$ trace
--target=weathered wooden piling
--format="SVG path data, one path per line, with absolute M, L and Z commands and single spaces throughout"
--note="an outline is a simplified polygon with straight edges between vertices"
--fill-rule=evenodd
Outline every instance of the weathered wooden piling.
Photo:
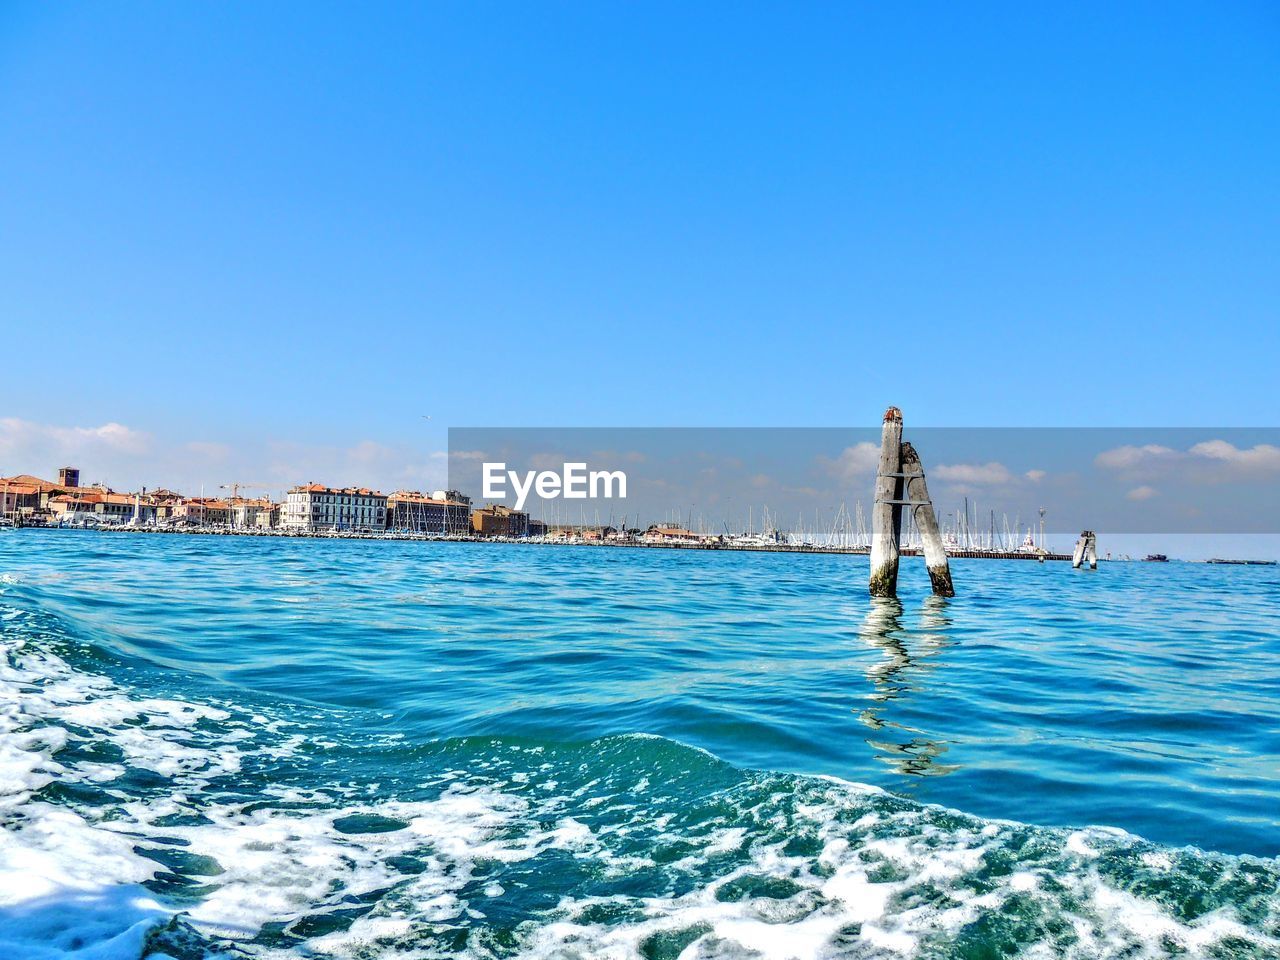
M 1087 558 L 1091 569 L 1097 570 L 1096 536 L 1093 531 L 1084 530 L 1078 539 L 1073 552 L 1072 562 L 1073 568 L 1079 569 Z
M 935 512 L 930 498 L 920 457 L 911 444 L 902 441 L 903 424 L 901 410 L 890 406 L 885 413 L 882 428 L 882 444 L 875 485 L 870 562 L 870 592 L 873 597 L 895 597 L 899 562 L 903 507 L 911 507 L 910 515 L 919 530 L 934 595 L 952 598 L 955 594 L 948 559 Z
M 916 526 L 920 533 L 926 563 L 934 595 L 942 597 L 953 597 L 955 593 L 947 556 L 935 512 L 928 491 L 922 464 L 913 446 L 907 441 L 901 444 L 901 471 L 904 476 L 905 499 L 912 511 Z
M 874 597 L 895 597 L 898 572 L 903 492 L 904 487 L 901 466 L 902 413 L 897 407 L 890 407 L 885 411 L 882 429 L 882 447 L 877 472 L 875 490 L 870 558 L 870 594 Z

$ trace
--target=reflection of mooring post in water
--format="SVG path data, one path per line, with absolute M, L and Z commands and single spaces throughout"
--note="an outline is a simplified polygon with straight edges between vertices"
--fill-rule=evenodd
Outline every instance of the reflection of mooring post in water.
M 943 597 L 955 596 L 946 554 L 935 512 L 929 496 L 920 458 L 910 443 L 902 443 L 902 416 L 899 408 L 891 407 L 885 413 L 882 431 L 882 446 L 876 480 L 870 567 L 870 594 L 875 597 L 895 597 L 900 547 L 902 507 L 909 506 L 920 534 L 934 594 Z
M 1077 569 L 1081 567 L 1083 562 L 1087 559 L 1091 569 L 1097 570 L 1096 536 L 1093 531 L 1087 530 L 1082 532 L 1073 552 L 1073 568 Z
M 875 759 L 885 763 L 898 773 L 913 778 L 949 774 L 959 766 L 938 762 L 949 749 L 949 742 L 907 723 L 911 711 L 901 712 L 914 692 L 924 692 L 928 675 L 941 664 L 933 659 L 951 643 L 947 630 L 950 622 L 946 615 L 947 601 L 931 596 L 924 601 L 919 625 L 926 633 L 904 628 L 902 603 L 895 598 L 872 598 L 858 635 L 866 642 L 881 651 L 885 659 L 867 666 L 865 673 L 873 688 L 865 697 L 871 702 L 858 715 L 858 719 L 876 733 L 865 741 L 873 749 Z M 909 637 L 916 641 L 915 653 L 907 646 Z M 910 780 L 898 786 L 911 790 Z

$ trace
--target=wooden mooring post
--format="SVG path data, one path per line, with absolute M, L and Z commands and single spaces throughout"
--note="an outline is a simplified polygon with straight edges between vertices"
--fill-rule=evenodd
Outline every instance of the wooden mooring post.
M 905 485 L 906 499 L 912 510 L 916 525 L 920 533 L 926 564 L 934 594 L 941 597 L 954 597 L 954 588 L 949 568 L 949 564 L 936 515 L 928 492 L 922 464 L 916 451 L 908 441 L 901 445 L 901 467 L 906 481 Z
M 896 590 L 900 551 L 901 515 L 902 492 L 904 487 L 901 468 L 902 413 L 897 407 L 889 407 L 885 412 L 882 427 L 882 446 L 877 472 L 874 497 L 869 589 L 872 597 L 896 597 Z
M 1087 558 L 1091 570 L 1097 570 L 1096 534 L 1092 531 L 1086 530 L 1081 533 L 1074 550 L 1072 564 L 1074 569 L 1079 569 Z
M 889 407 L 885 413 L 882 428 L 882 445 L 875 486 L 869 586 L 872 597 L 896 597 L 903 506 L 910 508 L 921 536 L 923 548 L 934 594 L 943 597 L 955 596 L 948 560 L 934 509 L 928 492 L 922 463 L 913 446 L 902 441 L 902 413 L 897 407 Z

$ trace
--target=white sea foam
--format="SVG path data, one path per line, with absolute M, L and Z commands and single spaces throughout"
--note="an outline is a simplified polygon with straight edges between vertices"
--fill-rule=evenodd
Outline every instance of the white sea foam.
M 681 959 L 736 957 L 780 960 L 830 955 L 837 944 L 862 943 L 858 956 L 910 956 L 934 952 L 983 914 L 998 913 L 1016 895 L 1043 904 L 1048 911 L 1076 927 L 1078 941 L 1065 949 L 1048 942 L 1023 944 L 1022 955 L 1030 957 L 1165 957 L 1169 943 L 1191 956 L 1203 956 L 1228 937 L 1266 952 L 1280 949 L 1280 941 L 1257 932 L 1220 910 L 1193 923 L 1181 923 L 1154 902 L 1114 888 L 1093 871 L 1061 872 L 1055 880 L 1072 888 L 1071 899 L 1046 893 L 1036 873 L 1024 870 L 991 879 L 991 891 L 978 895 L 967 881 L 1007 839 L 1003 830 L 990 824 L 944 833 L 921 823 L 921 812 L 863 818 L 841 827 L 841 814 L 865 793 L 833 786 L 825 803 L 810 805 L 806 817 L 826 838 L 816 874 L 809 859 L 784 853 L 785 839 L 753 846 L 749 863 L 684 896 L 643 900 L 644 920 L 617 925 L 578 921 L 607 900 L 592 897 L 566 906 L 563 917 L 541 927 L 528 945 L 531 955 L 550 958 L 620 958 L 637 956 L 645 943 L 664 936 L 686 942 Z M 733 883 L 752 876 L 790 879 L 798 892 L 784 899 L 721 896 Z M 1093 845 L 1116 839 L 1115 830 L 1079 831 L 1058 840 L 1064 865 L 1084 847 L 1097 856 Z M 708 852 L 737 846 L 742 840 L 741 829 L 730 826 L 713 831 L 705 840 Z M 898 818 L 906 833 L 881 840 L 859 837 L 859 830 L 873 823 L 883 827 Z M 890 866 L 893 880 L 877 874 Z M 946 896 L 919 896 L 932 891 Z
M 91 763 L 81 768 L 63 766 L 55 757 L 68 744 L 67 722 L 93 729 L 108 717 L 136 719 L 143 708 L 131 703 L 105 679 L 75 672 L 61 658 L 29 648 L 23 641 L 0 641 L 0 821 L 0 956 L 60 960 L 74 956 L 78 960 L 131 960 L 139 956 L 146 931 L 167 917 L 168 912 L 136 884 L 151 877 L 154 866 L 133 853 L 134 841 L 124 833 L 103 829 L 68 807 L 32 800 L 33 795 L 57 779 L 64 781 L 113 779 L 124 771 L 113 764 Z M 159 758 L 164 752 L 162 737 L 147 745 L 135 743 L 136 753 Z M 119 745 L 125 749 L 132 736 L 125 732 Z M 182 704 L 164 705 L 180 713 Z
M 540 758 L 537 773 L 481 761 L 487 776 L 460 768 L 431 800 L 379 799 L 367 784 L 317 789 L 280 786 L 261 790 L 257 803 L 221 802 L 205 793 L 217 778 L 234 778 L 254 753 L 286 758 L 304 739 L 279 719 L 218 705 L 136 696 L 104 677 L 78 671 L 60 657 L 18 640 L 0 645 L 0 958 L 19 960 L 137 960 L 152 933 L 176 915 L 215 944 L 230 941 L 256 957 L 286 952 L 249 943 L 267 923 L 291 925 L 372 902 L 366 913 L 307 940 L 311 955 L 347 958 L 393 952 L 397 958 L 440 956 L 439 929 L 482 924 L 489 910 L 518 891 L 502 874 L 552 853 L 584 864 L 602 881 L 659 869 L 651 852 L 666 844 L 683 854 L 661 868 L 682 879 L 675 895 L 570 894 L 519 929 L 520 952 L 531 957 L 632 958 L 657 937 L 675 945 L 683 959 L 813 957 L 856 948 L 865 956 L 906 957 L 938 951 L 977 921 L 1021 902 L 1053 916 L 1075 932 L 1068 947 L 1046 941 L 1021 945 L 1024 957 L 1159 957 L 1170 943 L 1195 958 L 1232 938 L 1266 953 L 1280 945 L 1224 907 L 1189 923 L 1106 878 L 1098 866 L 1115 846 L 1137 849 L 1137 839 L 1104 829 L 1037 833 L 1038 862 L 1002 872 L 987 868 L 1024 842 L 1027 828 L 893 802 L 879 790 L 830 779 L 765 779 L 743 799 L 723 798 L 708 824 L 652 803 L 649 779 L 628 772 L 612 794 L 604 776 L 555 794 L 568 772 Z M 151 792 L 98 807 L 40 799 L 50 783 L 111 785 L 131 770 L 149 771 L 164 783 Z M 164 902 L 143 887 L 165 869 L 153 857 L 166 850 L 201 861 L 206 892 L 187 905 Z M 59 759 L 86 742 L 112 747 L 119 760 Z M 1154 872 L 1175 869 L 1169 852 L 1142 848 L 1132 858 Z M 812 835 L 817 847 L 796 853 L 789 844 L 800 833 Z M 606 922 L 600 910 L 630 908 Z
M 161 903 L 140 885 L 157 875 L 158 863 L 138 853 L 140 845 L 174 844 L 185 856 L 207 858 L 217 874 L 209 878 L 210 893 L 184 911 L 184 920 L 205 934 L 236 941 L 254 937 L 265 923 L 321 913 L 346 899 L 401 884 L 402 912 L 363 918 L 351 930 L 318 940 L 317 948 L 344 952 L 343 944 L 394 939 L 417 921 L 454 919 L 467 908 L 457 895 L 477 857 L 507 863 L 535 855 L 540 844 L 574 845 L 590 832 L 567 818 L 554 830 L 515 842 L 497 842 L 495 835 L 528 812 L 522 799 L 456 784 L 431 802 L 340 803 L 322 791 L 271 789 L 279 808 L 198 802 L 200 790 L 213 778 L 237 773 L 251 741 L 223 708 L 171 700 L 134 697 L 102 677 L 75 671 L 61 658 L 17 642 L 0 642 L 0 770 L 0 956 L 8 960 L 137 960 L 149 934 L 176 914 L 175 906 Z M 51 782 L 103 781 L 120 777 L 128 766 L 165 777 L 173 788 L 155 797 L 121 803 L 109 816 L 96 808 L 79 811 L 32 798 Z M 122 763 L 59 763 L 57 753 L 85 735 L 120 750 Z M 401 829 L 363 833 L 342 832 L 340 822 L 365 815 L 403 822 Z M 425 869 L 409 885 L 386 861 L 405 854 L 422 857 Z M 277 756 L 289 748 L 278 742 L 264 749 Z M 197 812 L 189 826 L 167 822 Z M 250 719 L 259 728 L 269 725 L 260 715 Z

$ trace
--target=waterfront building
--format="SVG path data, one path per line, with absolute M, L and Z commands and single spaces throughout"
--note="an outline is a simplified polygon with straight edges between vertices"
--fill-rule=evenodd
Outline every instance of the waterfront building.
M 51 516 L 50 499 L 58 494 L 98 491 L 98 487 L 80 487 L 46 480 L 27 473 L 0 479 L 0 513 L 11 519 L 23 518 L 27 520 L 45 518 Z M 69 476 L 78 481 L 79 473 L 71 468 L 64 468 L 59 475 L 63 477 Z
M 453 489 L 436 491 L 431 494 L 434 499 L 445 500 L 463 504 L 470 508 L 472 501 L 470 497 L 460 491 Z
M 397 491 L 387 498 L 387 528 L 395 531 L 447 535 L 468 535 L 471 531 L 470 500 L 456 491 L 438 491 L 431 497 L 416 491 Z
M 692 531 L 683 528 L 652 525 L 646 531 L 641 539 L 648 543 L 691 543 L 700 541 L 702 537 Z
M 157 506 L 157 519 L 165 519 L 168 515 L 168 508 L 172 505 L 182 501 L 186 498 L 178 492 L 163 488 L 158 488 L 150 492 L 150 498 Z
M 48 501 L 48 512 L 56 523 L 99 521 L 104 514 L 103 495 L 95 490 L 91 492 L 71 494 L 65 493 L 53 494 Z
M 529 537 L 530 518 L 527 512 L 513 510 L 501 504 L 492 504 L 487 507 L 474 510 L 471 515 L 472 529 L 475 534 L 484 537 Z
M 549 525 L 544 522 L 530 520 L 531 536 L 541 536 L 555 540 L 578 541 L 598 541 L 602 539 L 602 527 L 583 524 L 555 524 Z M 542 533 L 537 533 L 534 529 L 540 529 Z M 603 529 L 612 530 L 612 527 Z
M 154 523 L 157 517 L 157 505 L 151 498 L 139 493 L 117 493 L 105 488 L 78 489 L 76 493 L 59 493 L 50 497 L 48 503 L 50 516 L 56 522 L 103 522 L 115 524 L 135 523 L 140 524 Z
M 280 516 L 280 526 L 297 531 L 321 531 L 328 530 L 381 531 L 386 528 L 388 496 L 365 488 L 330 488 L 321 484 L 312 483 L 295 487 L 288 491 Z
M 279 507 L 268 498 L 259 498 L 255 499 L 236 497 L 229 500 L 231 526 L 237 529 L 270 528 L 275 526 L 279 515 Z
M 0 478 L 0 515 L 11 520 L 19 521 L 24 517 L 30 517 L 40 509 L 41 495 L 41 482 L 36 478 L 24 475 L 18 477 Z
M 63 467 L 59 469 L 58 478 L 58 485 L 67 488 L 76 488 L 80 486 L 80 469 L 73 467 Z
M 176 525 L 191 526 L 226 526 L 230 521 L 231 508 L 227 501 L 210 497 L 193 497 L 175 500 L 161 505 L 157 511 L 159 521 Z

